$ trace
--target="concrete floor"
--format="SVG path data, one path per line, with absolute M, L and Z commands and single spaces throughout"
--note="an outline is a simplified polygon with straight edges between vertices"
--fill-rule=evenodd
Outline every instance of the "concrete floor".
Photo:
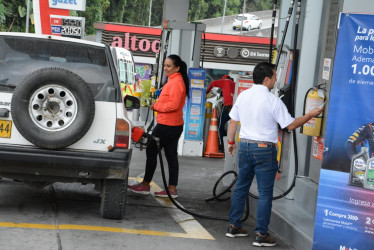
M 149 249 L 254 249 L 258 249 L 252 246 L 254 225 L 254 218 L 249 218 L 242 226 L 250 232 L 250 237 L 232 238 L 224 237 L 229 223 L 225 221 L 211 220 L 192 217 L 175 208 L 168 199 L 156 198 L 152 195 L 139 195 L 128 192 L 128 196 L 125 217 L 121 220 L 109 220 L 101 218 L 99 211 L 100 203 L 99 193 L 95 191 L 93 185 L 69 184 L 57 183 L 51 186 L 41 189 L 32 188 L 22 183 L 0 178 L 0 250 L 36 249 L 41 250 L 68 250 L 73 249 L 86 250 Z M 195 213 L 227 218 L 230 207 L 230 201 L 221 202 L 217 201 L 205 202 L 206 198 L 211 197 L 214 184 L 223 172 L 224 160 L 196 157 L 180 157 L 180 179 L 178 187 L 179 193 L 178 202 L 185 208 Z M 141 176 L 144 171 L 145 157 L 145 151 L 134 150 L 130 170 L 131 182 L 136 181 L 132 178 Z M 159 166 L 156 171 L 152 185 L 153 191 L 161 190 L 162 184 Z M 272 232 L 279 244 L 272 248 L 277 250 L 294 249 Z

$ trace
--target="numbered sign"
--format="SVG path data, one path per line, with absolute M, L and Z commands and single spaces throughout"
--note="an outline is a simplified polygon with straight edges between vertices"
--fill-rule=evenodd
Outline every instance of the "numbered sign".
M 51 15 L 51 26 L 52 34 L 55 35 L 66 37 L 78 38 L 82 39 L 84 35 L 85 19 L 84 17 L 77 17 L 65 16 Z

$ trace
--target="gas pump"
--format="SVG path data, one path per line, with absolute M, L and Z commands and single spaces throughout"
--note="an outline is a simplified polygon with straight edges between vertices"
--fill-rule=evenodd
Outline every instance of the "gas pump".
M 282 59 L 282 62 L 276 65 L 278 66 L 283 63 L 283 67 L 279 67 L 279 75 L 282 75 L 283 83 L 279 84 L 276 90 L 276 94 L 282 96 L 289 105 L 289 109 L 294 116 L 294 101 L 295 97 L 293 96 L 295 85 L 295 81 L 297 70 L 297 55 L 296 48 L 293 53 L 288 50 L 283 51 L 281 47 L 277 60 Z M 237 83 L 235 93 L 236 97 L 244 90 L 251 87 L 253 83 L 251 79 L 238 76 L 234 78 Z M 274 199 L 282 198 L 294 187 L 297 170 L 296 168 L 292 185 L 286 185 L 290 187 L 280 195 L 273 198 Z M 287 138 L 281 140 L 285 142 L 289 145 L 292 145 L 292 141 L 291 134 L 287 133 Z M 160 152 L 160 160 L 162 167 L 163 178 L 166 192 L 167 190 L 164 174 L 163 171 L 162 157 Z M 236 177 L 236 171 L 229 171 L 224 174 L 217 182 L 218 182 L 225 176 L 232 173 Z M 297 20 L 297 25 L 300 11 L 300 0 L 298 1 Z M 207 218 L 218 219 L 216 218 L 201 216 L 193 214 L 195 216 Z M 291 16 L 294 1 L 292 1 L 290 14 Z M 293 147 L 296 148 L 296 142 L 294 138 Z M 219 195 L 215 196 L 215 190 L 213 190 L 214 195 L 216 200 Z M 235 179 L 229 188 L 231 188 L 235 182 L 236 178 Z M 296 39 L 294 44 L 295 48 L 297 44 L 297 40 Z M 295 37 L 297 37 L 297 27 L 296 28 L 296 33 Z M 295 157 L 297 157 L 297 153 L 295 151 Z M 173 200 L 169 194 L 169 198 L 173 201 Z M 251 195 L 251 196 L 256 198 L 256 196 Z M 166 55 L 165 51 L 163 55 Z M 206 200 L 212 200 L 210 198 Z M 297 163 L 297 158 L 295 160 Z M 293 70 L 290 69 L 293 67 Z M 158 139 L 154 138 L 156 140 Z

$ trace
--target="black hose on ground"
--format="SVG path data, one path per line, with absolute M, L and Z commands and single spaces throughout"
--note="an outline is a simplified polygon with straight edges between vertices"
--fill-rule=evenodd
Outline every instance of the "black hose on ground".
M 205 199 L 206 202 L 214 200 L 223 201 L 229 200 L 230 199 L 229 197 L 225 198 L 219 198 L 222 196 L 226 193 L 231 192 L 231 188 L 233 187 L 237 180 L 237 173 L 234 171 L 228 171 L 221 175 L 221 176 L 216 182 L 213 189 L 213 197 Z M 216 191 L 219 183 L 227 174 L 234 174 L 235 177 L 231 184 L 225 189 L 220 193 L 217 196 Z
M 163 161 L 159 139 L 160 138 L 154 137 L 151 138 L 156 141 L 158 152 L 160 162 L 162 177 L 164 187 L 169 199 L 176 207 L 182 211 L 195 217 L 199 217 L 200 218 L 216 220 L 225 221 L 229 221 L 229 219 L 227 218 L 223 218 L 206 215 L 203 215 L 192 212 L 184 208 L 177 203 L 172 197 L 169 191 L 166 179 Z M 245 217 L 241 219 L 242 222 L 246 220 L 249 216 L 249 202 L 247 197 L 246 204 L 246 212 Z M 235 184 L 236 180 L 231 185 L 229 186 L 233 186 Z M 220 181 L 224 176 L 223 176 L 218 180 Z M 215 186 L 215 188 L 218 184 L 218 181 Z M 225 173 L 226 176 L 229 173 Z

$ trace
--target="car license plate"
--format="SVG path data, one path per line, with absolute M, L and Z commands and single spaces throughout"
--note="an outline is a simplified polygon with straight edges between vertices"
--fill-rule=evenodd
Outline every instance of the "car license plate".
M 241 25 L 236 26 L 239 28 L 241 28 Z
M 0 120 L 0 138 L 9 138 L 11 137 L 11 133 L 12 121 L 6 120 Z

